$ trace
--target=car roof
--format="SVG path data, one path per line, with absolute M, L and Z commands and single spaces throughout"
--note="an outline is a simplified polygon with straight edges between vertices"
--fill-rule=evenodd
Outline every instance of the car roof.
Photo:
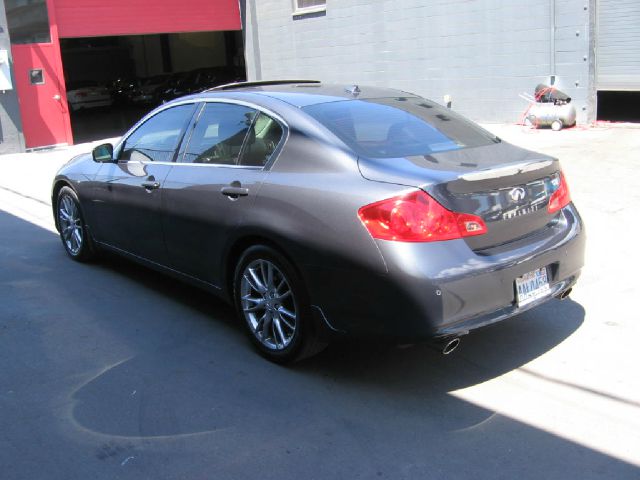
M 225 97 L 224 93 L 235 94 L 243 93 L 274 98 L 299 108 L 322 103 L 351 100 L 396 97 L 415 97 L 415 95 L 395 89 L 349 84 L 328 84 L 315 81 L 301 81 L 289 83 L 251 82 L 226 85 L 219 89 L 215 89 L 199 94 L 200 97 L 211 97 L 216 98 Z

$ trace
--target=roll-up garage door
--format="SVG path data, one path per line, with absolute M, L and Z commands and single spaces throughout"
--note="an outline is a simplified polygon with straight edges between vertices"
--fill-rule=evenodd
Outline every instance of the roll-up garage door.
M 597 66 L 597 90 L 640 90 L 640 0 L 599 0 L 597 13 L 598 17 L 596 62 Z
M 67 0 L 55 0 L 53 4 L 55 9 L 59 38 L 128 35 L 136 35 L 160 33 L 178 33 L 183 32 L 241 30 L 241 24 L 238 0 Z

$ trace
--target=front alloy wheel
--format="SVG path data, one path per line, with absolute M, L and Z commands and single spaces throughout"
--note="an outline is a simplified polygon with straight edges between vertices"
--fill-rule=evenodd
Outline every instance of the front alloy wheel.
M 83 235 L 82 226 L 77 205 L 69 195 L 62 196 L 58 210 L 58 217 L 60 229 L 60 233 L 64 244 L 69 253 L 73 256 L 77 255 L 81 249 L 83 244 Z
M 63 187 L 58 194 L 57 205 L 57 209 L 56 207 L 58 228 L 63 245 L 69 256 L 75 260 L 82 261 L 90 259 L 93 255 L 93 247 L 91 240 L 87 234 L 77 196 L 71 188 L 67 187 Z

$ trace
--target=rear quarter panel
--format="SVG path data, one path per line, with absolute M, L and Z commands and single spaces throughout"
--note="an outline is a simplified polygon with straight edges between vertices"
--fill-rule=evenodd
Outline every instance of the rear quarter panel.
M 234 241 L 241 237 L 255 235 L 269 238 L 295 263 L 307 286 L 312 304 L 320 306 L 331 324 L 338 329 L 350 330 L 351 310 L 361 302 L 369 302 L 368 291 L 364 286 L 373 279 L 387 274 L 387 268 L 376 244 L 358 218 L 358 208 L 378 200 L 396 195 L 407 187 L 368 181 L 360 175 L 355 155 L 319 135 L 291 127 L 289 138 L 279 157 L 265 177 L 255 203 L 234 236 Z

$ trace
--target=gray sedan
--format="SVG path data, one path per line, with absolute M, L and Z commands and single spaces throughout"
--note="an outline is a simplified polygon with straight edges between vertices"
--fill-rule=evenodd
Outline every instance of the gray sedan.
M 111 251 L 215 293 L 233 303 L 257 349 L 269 359 L 285 363 L 320 352 L 336 335 L 380 336 L 396 341 L 432 340 L 440 343 L 443 353 L 450 353 L 470 330 L 511 317 L 551 299 L 568 295 L 583 266 L 585 234 L 557 159 L 507 144 L 473 123 L 431 101 L 399 90 L 328 84 L 313 81 L 275 81 L 229 85 L 167 103 L 145 116 L 114 146 L 106 144 L 71 160 L 55 177 L 52 194 L 55 220 L 66 252 L 75 260 L 86 261 L 102 250 Z

